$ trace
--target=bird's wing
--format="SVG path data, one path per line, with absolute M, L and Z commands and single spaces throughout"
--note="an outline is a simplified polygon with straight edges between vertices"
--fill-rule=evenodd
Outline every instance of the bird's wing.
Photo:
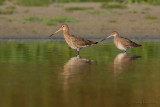
M 132 41 L 126 38 L 122 37 L 121 36 L 120 41 L 122 44 L 124 46 L 128 48 L 136 47 L 141 46 Z
M 87 40 L 83 38 L 72 35 L 70 37 L 72 42 L 75 46 L 80 47 L 86 46 L 98 43 L 99 42 L 95 42 L 93 41 Z

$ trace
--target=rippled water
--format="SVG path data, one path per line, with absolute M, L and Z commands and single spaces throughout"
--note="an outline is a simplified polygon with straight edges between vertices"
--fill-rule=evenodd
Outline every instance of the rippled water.
M 128 50 L 128 54 L 122 53 L 114 46 L 113 42 L 105 42 L 100 44 L 85 48 L 80 51 L 80 56 L 75 56 L 76 52 L 68 47 L 64 41 L 0 41 L 0 107 L 121 107 L 134 107 L 138 105 L 148 107 L 160 107 L 159 99 L 160 101 L 160 42 L 142 42 L 143 47 Z

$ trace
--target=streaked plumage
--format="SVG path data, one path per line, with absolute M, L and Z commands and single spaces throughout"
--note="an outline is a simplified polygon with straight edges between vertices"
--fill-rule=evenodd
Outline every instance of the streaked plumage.
M 114 43 L 117 48 L 123 51 L 127 51 L 125 50 L 132 48 L 138 47 L 142 46 L 126 38 L 119 36 L 118 32 L 114 31 L 111 35 L 104 39 L 102 41 L 111 37 L 114 36 Z
M 63 30 L 63 32 L 65 40 L 69 46 L 73 49 L 77 50 L 77 51 L 79 55 L 79 50 L 85 47 L 95 44 L 99 43 L 98 42 L 94 42 L 94 41 L 87 40 L 83 38 L 72 35 L 69 34 L 69 28 L 67 24 L 63 24 L 59 29 L 60 30 L 58 30 L 53 34 L 51 36 L 62 30 Z

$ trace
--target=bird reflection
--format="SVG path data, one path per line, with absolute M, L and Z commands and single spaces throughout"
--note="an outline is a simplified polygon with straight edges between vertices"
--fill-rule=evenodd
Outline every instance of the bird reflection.
M 85 69 L 85 72 L 87 68 L 93 63 L 95 63 L 95 61 L 83 58 L 82 59 L 79 55 L 74 57 L 73 57 L 68 60 L 64 66 L 64 72 L 61 74 L 64 75 L 64 90 L 67 90 L 69 87 L 69 79 L 72 77 L 76 77 L 77 75 L 75 74 L 79 74 L 79 73 L 84 71 Z
M 124 70 L 124 68 L 126 68 L 130 62 L 136 59 L 141 57 L 142 56 L 138 56 L 125 53 L 120 53 L 115 57 L 114 62 L 114 72 L 116 76 Z

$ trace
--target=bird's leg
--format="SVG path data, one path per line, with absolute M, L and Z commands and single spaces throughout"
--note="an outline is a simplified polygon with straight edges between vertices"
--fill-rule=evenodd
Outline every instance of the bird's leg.
M 76 48 L 76 57 L 78 52 Z
M 77 53 L 77 57 L 79 54 L 79 49 L 76 49 Z
M 75 57 L 80 58 L 80 56 L 78 55 Z
M 125 50 L 121 50 L 122 53 L 126 52 L 124 53 L 128 52 Z
M 78 54 L 79 56 L 79 49 L 77 49 Z
M 127 53 L 127 49 L 126 48 L 125 53 Z

